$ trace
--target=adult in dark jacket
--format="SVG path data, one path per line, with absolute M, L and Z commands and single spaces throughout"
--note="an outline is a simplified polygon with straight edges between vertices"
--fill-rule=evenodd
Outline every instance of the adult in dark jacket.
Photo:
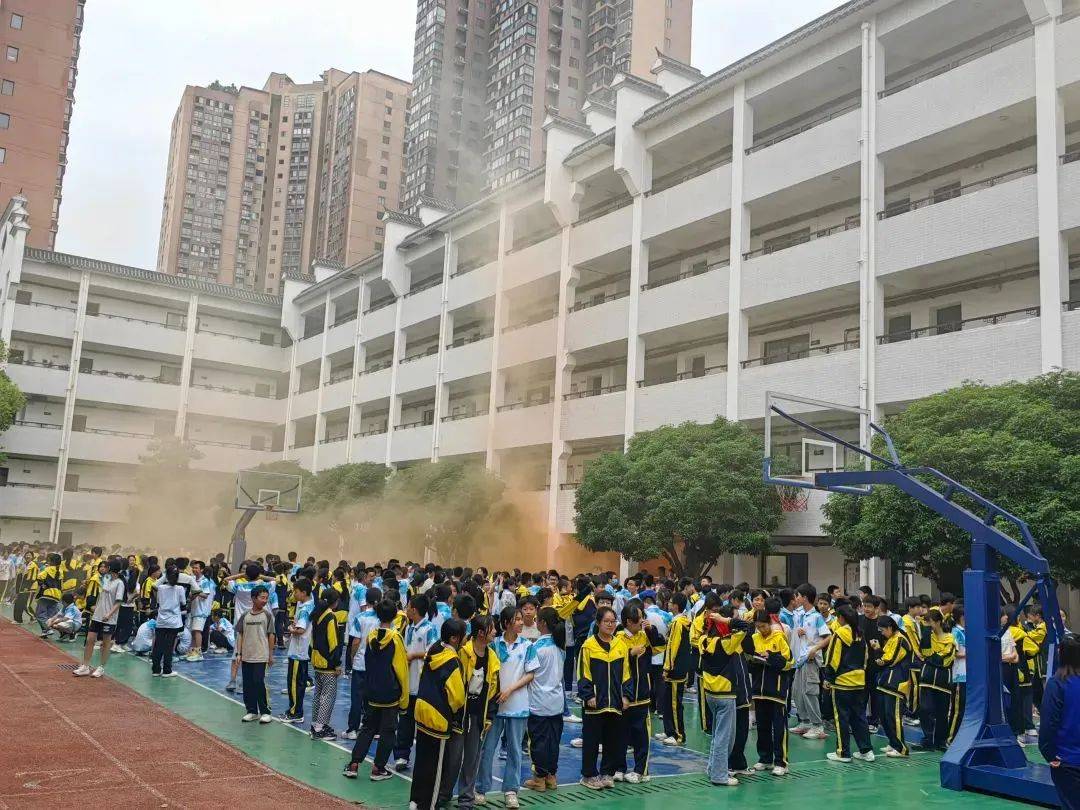
M 1058 791 L 1063 810 L 1080 810 L 1080 639 L 1068 636 L 1060 647 L 1060 666 L 1054 676 L 1047 681 L 1041 706 L 1039 736 L 1039 750 L 1050 765 L 1052 779 Z

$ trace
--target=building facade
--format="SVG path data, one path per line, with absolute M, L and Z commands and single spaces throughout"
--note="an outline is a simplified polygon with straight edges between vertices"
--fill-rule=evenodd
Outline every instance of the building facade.
M 672 60 L 657 60 L 653 84 L 622 75 L 613 83 L 614 114 L 594 108 L 587 124 L 548 116 L 546 163 L 472 205 L 448 214 L 427 205 L 417 217 L 387 213 L 384 252 L 346 268 L 316 262 L 312 279 L 287 276 L 281 303 L 265 304 L 292 342 L 288 349 L 256 347 L 277 356 L 279 401 L 267 400 L 267 428 L 280 436 L 280 453 L 315 471 L 358 460 L 397 466 L 447 458 L 469 459 L 498 472 L 531 502 L 550 530 L 545 563 L 573 568 L 583 558 L 573 538 L 575 488 L 590 461 L 604 451 L 620 451 L 634 432 L 722 415 L 760 428 L 768 390 L 863 406 L 879 415 L 970 379 L 992 384 L 1080 366 L 1080 234 L 1080 149 L 1069 136 L 1080 121 L 1080 6 L 1007 0 L 974 14 L 975 0 L 854 0 L 703 81 Z M 866 582 L 884 594 L 910 575 L 876 561 L 848 564 L 821 530 L 822 494 L 814 492 L 805 511 L 788 513 L 767 557 L 723 560 L 718 574 L 728 581 Z M 29 252 L 8 236 L 0 270 L 8 276 L 2 322 L 13 338 L 45 328 L 44 310 L 12 305 L 29 275 L 76 274 L 81 260 Z M 46 383 L 28 375 L 15 380 L 35 397 Z M 62 346 L 73 328 L 67 321 L 46 342 Z M 64 374 L 52 370 L 54 399 L 62 398 Z M 863 426 L 847 422 L 833 429 L 858 437 Z M 20 454 L 11 444 L 18 424 L 3 439 L 10 457 Z M 45 374 L 37 367 L 12 365 L 15 374 Z M 4 514 L 23 501 L 13 489 Z
M 381 249 L 378 218 L 382 208 L 399 206 L 402 183 L 402 143 L 409 84 L 376 71 L 351 73 L 330 69 L 316 83 L 296 84 L 286 74 L 272 73 L 262 89 L 211 84 L 207 87 L 187 86 L 172 123 L 159 244 L 158 270 L 261 292 L 278 293 L 284 273 L 302 273 L 316 256 L 350 263 Z
M 30 200 L 32 215 L 30 242 L 33 247 L 53 249 L 57 232 L 76 80 L 85 0 L 5 0 L 0 6 L 0 53 L 4 54 L 0 68 L 0 203 L 6 203 L 13 195 L 22 194 Z

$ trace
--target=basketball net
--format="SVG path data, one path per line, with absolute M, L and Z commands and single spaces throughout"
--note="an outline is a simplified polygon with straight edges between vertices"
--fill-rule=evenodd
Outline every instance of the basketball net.
M 274 505 L 266 505 L 264 508 L 266 513 L 267 519 L 271 521 L 275 521 L 278 519 L 278 515 L 275 511 Z
M 801 487 L 780 485 L 777 489 L 783 512 L 802 512 L 808 509 L 809 490 Z

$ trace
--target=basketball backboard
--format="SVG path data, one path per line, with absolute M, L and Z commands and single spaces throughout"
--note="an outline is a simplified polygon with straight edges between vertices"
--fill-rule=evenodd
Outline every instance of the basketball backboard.
M 237 509 L 261 509 L 275 512 L 296 513 L 300 511 L 301 489 L 302 476 L 295 474 L 269 472 L 257 470 L 240 470 L 237 476 L 237 485 L 235 505 Z

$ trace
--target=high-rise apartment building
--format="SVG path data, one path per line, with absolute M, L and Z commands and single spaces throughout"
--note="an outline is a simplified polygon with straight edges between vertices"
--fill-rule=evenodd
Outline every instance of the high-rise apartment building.
M 691 58 L 692 0 L 423 0 L 418 9 L 414 58 L 415 93 L 406 145 L 407 169 L 404 210 L 414 212 L 422 195 L 431 196 L 461 205 L 473 201 L 484 188 L 499 188 L 540 164 L 544 153 L 543 123 L 548 112 L 579 121 L 588 95 L 607 91 L 618 71 L 649 80 L 658 51 L 685 63 Z M 487 58 L 479 49 L 486 42 Z
M 21 193 L 30 201 L 31 230 L 30 245 L 52 250 L 56 237 L 76 79 L 85 0 L 4 0 L 0 5 L 0 52 L 4 56 L 0 68 L 0 201 L 6 203 L 13 195 Z
M 409 83 L 374 71 L 348 73 L 330 68 L 315 83 L 297 84 L 285 74 L 272 73 L 261 89 L 213 84 L 206 87 L 187 86 L 173 121 L 160 234 L 158 268 L 163 272 L 197 277 L 251 290 L 277 292 L 284 274 L 305 273 L 314 257 L 353 262 L 381 249 L 379 212 L 400 205 L 404 122 Z

